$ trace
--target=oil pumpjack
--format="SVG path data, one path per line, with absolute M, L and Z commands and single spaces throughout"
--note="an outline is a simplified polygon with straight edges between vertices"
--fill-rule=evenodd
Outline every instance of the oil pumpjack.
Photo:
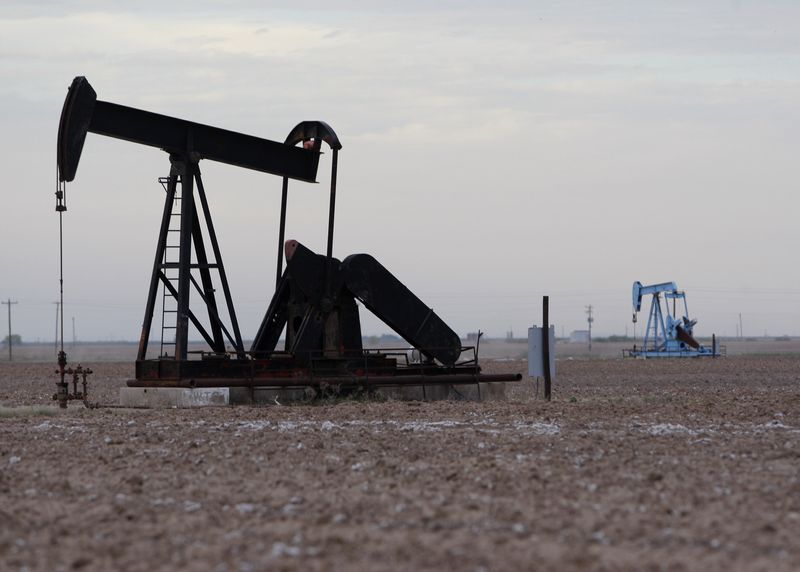
M 688 306 L 685 292 L 679 289 L 674 281 L 644 286 L 637 280 L 632 286 L 633 319 L 634 325 L 641 310 L 643 296 L 652 295 L 651 305 L 642 345 L 623 352 L 624 356 L 649 358 L 660 357 L 714 357 L 719 355 L 714 335 L 711 349 L 703 346 L 693 337 L 693 329 L 698 320 L 689 318 Z M 683 301 L 683 316 L 678 316 L 677 300 Z
M 166 193 L 136 361 L 135 378 L 127 383 L 133 387 L 318 387 L 329 384 L 340 388 L 518 381 L 521 374 L 482 374 L 475 347 L 462 347 L 459 335 L 371 255 L 358 253 L 339 260 L 332 255 L 338 153 L 342 146 L 333 128 L 321 121 L 301 121 L 281 143 L 99 100 L 85 76 L 74 78 L 62 110 L 58 135 L 59 211 L 67 182 L 74 180 L 87 133 L 94 133 L 162 149 L 169 155 L 170 175 L 160 179 Z M 199 167 L 202 158 L 283 177 L 275 292 L 249 349 L 244 346 Z M 323 142 L 333 151 L 326 255 L 316 254 L 295 240 L 284 240 L 289 179 L 315 183 Z M 410 362 L 406 353 L 363 349 L 358 302 L 371 311 L 419 352 L 420 362 Z M 147 356 L 154 313 L 159 295 L 162 300 L 162 332 L 159 356 Z M 207 344 L 209 350 L 188 351 L 190 323 Z M 218 288 L 223 293 L 221 305 L 215 296 Z M 284 348 L 277 349 L 284 331 Z

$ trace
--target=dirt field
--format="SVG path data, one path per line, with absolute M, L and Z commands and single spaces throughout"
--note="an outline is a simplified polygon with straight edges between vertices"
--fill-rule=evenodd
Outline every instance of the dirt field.
M 345 402 L 332 404 L 159 411 L 108 409 L 88 410 L 73 404 L 65 413 L 52 409 L 53 363 L 0 363 L 0 570 L 419 570 L 800 570 L 800 355 L 786 354 L 699 360 L 642 361 L 561 359 L 552 403 L 535 399 L 530 380 L 513 386 L 503 402 Z M 133 374 L 131 364 L 97 363 L 93 395 L 102 402 L 113 402 L 118 388 Z M 498 361 L 485 364 L 485 371 L 527 371 L 523 361 Z

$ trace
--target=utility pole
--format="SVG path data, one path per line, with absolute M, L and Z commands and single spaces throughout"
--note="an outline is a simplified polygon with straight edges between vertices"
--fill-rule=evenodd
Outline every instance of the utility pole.
M 9 297 L 8 301 L 4 301 L 1 303 L 8 306 L 8 345 L 9 361 L 12 361 L 12 344 L 13 346 L 12 338 L 11 315 L 11 306 L 18 303 L 16 300 L 12 302 Z
M 588 326 L 589 338 L 589 352 L 591 352 L 592 344 L 592 337 L 591 332 L 592 324 L 594 320 L 592 313 L 593 313 L 593 307 L 590 303 L 590 305 L 586 306 L 586 310 Z

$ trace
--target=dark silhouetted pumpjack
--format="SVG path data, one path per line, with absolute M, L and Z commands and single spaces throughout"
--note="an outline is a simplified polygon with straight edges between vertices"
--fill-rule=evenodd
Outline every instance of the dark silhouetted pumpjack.
M 170 157 L 170 175 L 161 179 L 166 196 L 151 277 L 132 386 L 159 387 L 319 387 L 323 385 L 358 387 L 448 384 L 520 380 L 520 374 L 482 375 L 474 348 L 462 348 L 459 336 L 439 317 L 371 255 L 357 253 L 340 261 L 332 256 L 339 139 L 329 125 L 318 120 L 299 123 L 281 143 L 98 100 L 86 77 L 74 78 L 61 114 L 58 139 L 58 165 L 61 184 L 74 179 L 87 133 L 95 133 L 163 149 Z M 249 351 L 244 345 L 199 168 L 201 158 L 281 176 L 283 180 L 275 292 Z M 326 255 L 315 254 L 297 241 L 285 239 L 288 179 L 315 182 L 323 141 L 333 151 Z M 406 351 L 364 350 L 357 301 L 361 303 L 416 349 L 423 359 L 410 360 Z M 161 348 L 158 357 L 146 356 L 160 286 L 162 302 Z M 197 353 L 188 351 L 190 323 L 210 347 Z M 189 305 L 192 290 L 196 307 L 205 307 L 199 314 Z M 216 290 L 222 291 L 223 304 L 217 304 Z M 277 347 L 285 331 L 283 350 Z

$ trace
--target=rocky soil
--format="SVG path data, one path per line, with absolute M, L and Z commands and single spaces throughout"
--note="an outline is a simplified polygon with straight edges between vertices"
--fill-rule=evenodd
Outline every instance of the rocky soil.
M 86 409 L 74 402 L 65 412 L 52 406 L 55 376 L 52 363 L 0 363 L 0 570 L 335 570 L 797 570 L 800 563 L 800 355 L 776 355 L 697 360 L 560 360 L 552 403 L 537 398 L 531 380 L 509 385 L 505 401 L 479 402 L 344 401 L 302 405 L 168 410 Z M 97 363 L 91 390 L 94 399 L 110 405 L 133 371 L 131 363 Z M 527 371 L 524 361 L 487 362 L 486 372 Z

